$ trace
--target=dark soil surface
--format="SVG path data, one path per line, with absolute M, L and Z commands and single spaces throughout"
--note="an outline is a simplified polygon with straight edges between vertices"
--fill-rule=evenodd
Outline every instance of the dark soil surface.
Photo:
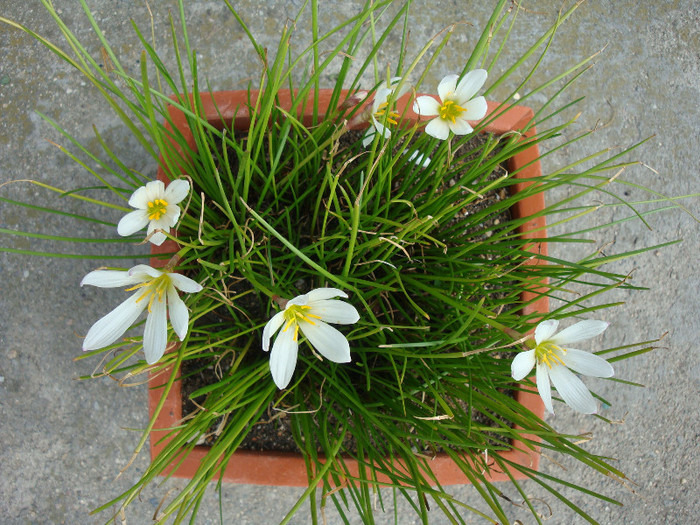
M 284 411 L 276 410 L 270 405 L 266 413 L 259 422 L 252 426 L 239 448 L 247 450 L 269 450 L 295 452 L 299 450 L 293 439 L 288 415 Z M 207 386 L 218 380 L 221 374 L 226 372 L 226 364 L 217 369 L 210 359 L 196 359 L 183 362 L 180 373 L 185 376 L 182 381 L 183 411 L 183 417 L 193 413 L 205 399 L 199 398 L 191 399 L 191 394 L 197 390 Z M 216 438 L 216 428 L 221 421 L 217 421 L 211 428 L 209 433 L 202 444 L 212 445 Z

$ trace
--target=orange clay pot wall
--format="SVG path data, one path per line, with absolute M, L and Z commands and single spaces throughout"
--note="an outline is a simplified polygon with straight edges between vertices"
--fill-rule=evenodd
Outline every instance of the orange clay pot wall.
M 306 465 L 301 454 L 280 452 L 262 452 L 240 450 L 232 456 L 223 475 L 225 481 L 237 483 L 288 486 L 308 486 Z M 236 130 L 246 130 L 250 123 L 249 103 L 255 103 L 257 92 L 237 91 L 201 93 L 202 113 L 212 125 L 220 129 L 233 125 Z M 533 111 L 528 107 L 500 105 L 489 101 L 484 131 L 500 135 L 515 131 L 522 134 L 522 141 L 530 141 L 537 131 L 532 125 Z M 156 420 L 150 437 L 151 455 L 154 459 L 166 445 L 166 430 L 178 425 L 182 417 L 181 381 L 175 381 Z M 524 181 L 511 186 L 511 191 L 517 192 L 533 184 L 532 180 L 541 175 L 538 147 L 533 144 L 509 160 L 507 167 L 510 173 L 517 172 L 515 177 Z M 470 483 L 467 477 L 445 453 L 439 453 L 430 462 L 430 467 L 441 485 Z M 539 447 L 530 448 L 520 441 L 513 441 L 513 449 L 499 453 L 505 459 L 537 470 L 539 461 Z M 183 461 L 175 461 L 170 469 L 171 476 L 191 479 L 209 448 L 204 446 L 197 446 Z M 533 301 L 522 310 L 524 314 L 548 312 L 548 298 L 538 294 L 543 283 L 534 282 L 530 290 L 523 291 L 521 297 L 524 302 Z M 525 218 L 544 208 L 544 197 L 541 192 L 517 202 L 510 210 L 515 218 Z M 149 376 L 149 416 L 153 415 L 161 399 L 162 386 L 169 380 L 170 369 Z M 543 417 L 544 408 L 537 391 L 528 390 L 516 392 L 516 400 L 538 416 Z M 519 231 L 523 238 L 541 239 L 545 237 L 545 217 L 538 217 L 521 224 Z M 194 139 L 182 110 L 171 107 L 169 111 L 174 126 L 180 130 L 190 147 L 194 149 Z M 156 256 L 177 252 L 177 245 L 171 239 L 160 246 L 152 246 L 151 266 L 163 266 L 168 259 Z M 420 117 L 412 111 L 408 94 L 398 101 L 397 111 L 409 125 L 418 121 Z M 512 470 L 509 474 L 491 468 L 487 478 L 493 482 L 524 478 L 518 471 Z M 547 255 L 546 243 L 533 241 L 527 248 L 535 255 L 528 264 L 538 264 L 537 255 Z M 319 114 L 324 114 L 329 106 L 332 91 L 322 91 L 318 93 Z M 297 111 L 308 126 L 312 121 L 313 93 L 305 104 L 306 112 Z M 291 108 L 290 92 L 280 91 L 278 105 L 286 110 Z M 352 474 L 357 474 L 358 466 L 354 460 L 346 460 L 346 465 Z M 158 171 L 158 178 L 168 183 L 169 177 L 161 167 Z M 530 435 L 529 440 L 540 442 L 540 438 Z M 529 125 L 527 131 L 520 133 Z

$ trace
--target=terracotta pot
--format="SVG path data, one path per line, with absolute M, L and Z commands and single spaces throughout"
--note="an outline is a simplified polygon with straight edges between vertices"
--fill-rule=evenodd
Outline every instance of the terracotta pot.
M 233 454 L 223 475 L 225 481 L 237 483 L 288 486 L 308 486 L 306 466 L 302 455 L 297 453 L 246 451 L 241 450 Z M 232 124 L 236 130 L 246 130 L 250 123 L 248 91 L 225 91 L 201 94 L 203 113 L 211 124 L 221 129 Z M 483 131 L 499 134 L 522 130 L 535 116 L 530 108 L 518 106 L 510 107 L 489 102 L 486 120 L 498 115 Z M 155 423 L 154 429 L 166 429 L 176 426 L 182 417 L 181 382 L 176 380 Z M 521 169 L 515 178 L 532 179 L 541 175 L 538 147 L 535 143 L 509 160 L 507 167 L 510 172 Z M 445 453 L 440 453 L 429 463 L 437 479 L 443 485 L 470 483 L 465 475 Z M 502 458 L 537 470 L 539 462 L 539 446 L 532 450 L 519 441 L 513 441 L 513 449 L 501 453 Z M 168 475 L 191 479 L 208 450 L 207 446 L 197 446 L 174 470 L 172 466 Z M 519 218 L 527 217 L 544 208 L 544 195 L 539 193 L 516 203 L 511 210 L 513 216 Z M 149 377 L 149 413 L 151 418 L 161 398 L 161 386 L 167 382 L 170 374 L 169 370 Z M 544 415 L 544 407 L 536 390 L 516 392 L 516 400 L 540 417 Z M 524 238 L 544 238 L 545 217 L 537 217 L 523 224 L 518 230 Z M 172 106 L 169 111 L 174 126 L 179 129 L 190 147 L 194 149 L 194 139 L 184 114 Z M 151 455 L 154 460 L 167 443 L 164 439 L 166 431 L 153 430 L 150 437 Z M 523 314 L 546 313 L 548 309 L 548 298 L 540 294 L 537 299 L 525 307 Z M 513 470 L 508 474 L 492 469 L 488 478 L 492 481 L 507 481 L 511 478 L 524 479 L 519 471 Z M 408 95 L 399 101 L 397 110 L 400 114 L 405 110 L 405 117 L 416 122 L 418 117 L 407 104 Z M 152 255 L 172 253 L 178 250 L 174 241 L 168 241 L 159 247 L 153 246 Z M 330 102 L 331 90 L 319 92 L 319 114 L 323 114 Z M 546 255 L 546 244 L 535 242 L 527 248 L 535 255 Z M 288 110 L 291 106 L 290 92 L 279 93 L 279 106 Z M 305 124 L 310 124 L 312 119 L 311 110 L 313 99 L 311 94 L 302 118 Z M 521 297 L 525 303 L 538 297 L 536 282 L 532 291 L 523 291 Z M 531 180 L 511 185 L 511 191 L 517 192 L 532 184 Z M 521 137 L 525 142 L 536 134 L 535 127 L 530 127 Z M 163 266 L 168 259 L 152 258 L 151 263 L 153 267 Z M 349 460 L 345 462 L 351 473 L 357 473 L 357 463 Z M 169 176 L 159 167 L 158 178 L 168 183 Z M 529 440 L 540 442 L 538 437 L 530 435 Z M 254 101 L 258 92 L 251 92 L 250 97 Z M 534 265 L 538 261 L 534 258 L 528 262 Z

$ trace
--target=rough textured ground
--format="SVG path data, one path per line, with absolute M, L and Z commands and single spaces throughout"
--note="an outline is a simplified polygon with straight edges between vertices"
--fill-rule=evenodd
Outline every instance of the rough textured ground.
M 87 524 L 103 522 L 106 516 L 92 517 L 87 512 L 133 483 L 148 461 L 144 454 L 116 481 L 138 440 L 137 429 L 146 425 L 146 390 L 143 384 L 123 389 L 107 378 L 76 382 L 75 377 L 91 373 L 97 362 L 72 360 L 80 353 L 79 338 L 114 298 L 109 291 L 78 288 L 79 280 L 98 263 L 0 254 L 0 522 L 8 524 Z M 650 230 L 639 222 L 625 222 L 603 232 L 593 232 L 594 245 L 611 254 L 680 238 L 685 242 L 618 264 L 619 271 L 633 272 L 633 283 L 651 288 L 647 293 L 617 293 L 625 305 L 604 314 L 613 324 L 596 346 L 629 343 L 668 332 L 663 349 L 633 361 L 617 364 L 617 377 L 648 385 L 638 389 L 605 381 L 591 382 L 603 396 L 615 402 L 604 414 L 622 424 L 610 426 L 560 407 L 551 423 L 561 430 L 593 433 L 590 449 L 616 458 L 635 483 L 625 488 L 568 461 L 566 478 L 622 501 L 622 507 L 579 496 L 575 499 L 594 519 L 606 524 L 695 523 L 700 517 L 697 474 L 700 470 L 699 353 L 697 344 L 700 278 L 696 268 L 699 242 L 698 224 L 681 212 L 649 216 Z M 687 194 L 700 189 L 697 160 L 700 143 L 700 10 L 695 0 L 655 2 L 590 0 L 561 29 L 537 79 L 542 79 L 605 47 L 592 68 L 572 89 L 570 97 L 585 96 L 580 119 L 566 136 L 602 124 L 593 135 L 545 158 L 545 168 L 550 171 L 605 147 L 620 148 L 655 134 L 636 155 L 654 170 L 640 166 L 629 169 L 625 176 L 669 195 Z M 0 182 L 29 178 L 65 187 L 91 183 L 89 176 L 48 142 L 62 139 L 36 112 L 47 114 L 97 152 L 92 124 L 134 170 L 152 171 L 147 157 L 97 95 L 78 75 L 26 35 L 0 24 Z M 257 79 L 258 66 L 241 30 L 219 1 L 187 0 L 190 29 L 203 71 L 214 89 L 237 88 Z M 465 53 L 486 20 L 491 2 L 416 1 L 410 39 L 417 46 L 453 21 L 462 21 L 424 88 L 435 85 L 443 74 L 461 70 Z M 222 492 L 225 524 L 277 523 L 301 493 L 298 489 L 227 485 Z M 96 17 L 127 67 L 138 72 L 140 54 L 128 20 L 133 19 L 146 29 L 148 21 L 147 3 L 129 0 L 89 0 Z M 88 225 L 76 230 L 72 222 L 0 203 L 0 227 L 99 238 L 112 235 L 106 228 Z M 257 2 L 245 1 L 235 3 L 262 44 L 272 48 L 286 19 L 298 10 L 300 1 Z M 538 35 L 556 16 L 559 0 L 541 0 L 526 5 L 506 56 Z M 0 1 L 0 15 L 19 21 L 58 42 L 58 31 L 37 0 L 17 2 Z M 147 488 L 128 514 L 128 524 L 149 523 L 162 495 L 181 481 Z M 100 49 L 76 1 L 54 0 L 67 23 L 97 55 Z M 42 206 L 57 199 L 24 182 L 0 187 L 0 197 L 29 199 Z M 552 506 L 552 523 L 583 522 L 534 484 L 525 484 L 526 490 Z M 157 41 L 164 47 L 170 1 L 150 0 Z M 321 21 L 335 24 L 355 12 L 359 4 L 348 2 L 321 12 Z M 2 235 L 2 245 L 19 249 L 51 249 L 51 242 Z M 218 495 L 212 489 L 202 506 L 200 523 L 218 523 Z M 582 218 L 582 227 L 626 216 L 625 209 L 615 208 Z M 456 496 L 475 502 L 472 487 L 453 487 Z M 543 471 L 562 475 L 559 464 L 544 458 Z M 513 505 L 511 517 L 532 524 L 532 518 Z M 292 523 L 308 523 L 308 511 L 304 507 Z M 404 504 L 399 523 L 415 522 Z M 697 198 L 683 201 L 697 215 L 700 211 Z M 397 44 L 391 43 L 382 59 L 391 61 Z M 517 502 L 517 493 L 503 484 L 503 492 Z M 105 251 L 96 243 L 88 248 L 97 255 Z M 67 252 L 82 250 L 82 246 L 58 247 Z M 584 256 L 590 245 L 570 256 Z M 124 246 L 135 255 L 142 248 Z M 434 523 L 446 522 L 435 512 Z M 630 199 L 643 195 L 631 189 Z

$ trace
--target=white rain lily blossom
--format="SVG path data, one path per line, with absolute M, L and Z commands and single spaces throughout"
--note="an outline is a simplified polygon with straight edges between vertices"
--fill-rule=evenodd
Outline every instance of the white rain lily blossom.
M 81 282 L 81 286 L 90 285 L 105 288 L 128 286 L 127 290 L 136 292 L 116 308 L 96 322 L 89 330 L 83 342 L 83 351 L 99 349 L 112 344 L 126 332 L 144 310 L 148 310 L 143 337 L 143 346 L 147 363 L 152 364 L 158 361 L 164 353 L 167 345 L 167 316 L 179 340 L 184 340 L 188 330 L 189 314 L 187 307 L 176 290 L 194 294 L 202 290 L 202 286 L 193 280 L 178 273 L 157 270 L 147 265 L 136 265 L 128 271 L 110 270 L 96 270 L 87 274 Z
M 341 332 L 326 323 L 343 324 L 354 324 L 360 319 L 359 313 L 353 306 L 334 297 L 348 298 L 347 294 L 336 288 L 319 288 L 289 300 L 284 309 L 273 316 L 264 327 L 262 342 L 262 350 L 270 351 L 270 339 L 282 327 L 273 344 L 270 356 L 270 368 L 273 379 L 279 389 L 284 389 L 289 383 L 296 366 L 298 350 L 298 338 L 300 330 L 312 347 L 328 360 L 338 363 L 346 363 L 351 361 L 349 342 Z
M 385 139 L 391 137 L 391 130 L 385 124 L 397 125 L 399 116 L 390 106 L 408 91 L 408 86 L 404 84 L 398 92 L 395 92 L 401 81 L 401 77 L 393 77 L 380 86 L 376 91 L 371 108 L 370 125 L 363 139 L 363 147 L 367 147 L 374 139 L 375 134 L 378 133 Z M 392 100 L 388 100 L 391 96 Z
M 536 345 L 534 349 L 519 353 L 512 362 L 511 370 L 513 378 L 518 381 L 527 376 L 536 364 L 536 381 L 538 390 L 546 408 L 550 413 L 554 413 L 551 397 L 550 379 L 559 394 L 568 405 L 575 410 L 587 414 L 594 414 L 598 408 L 596 402 L 586 386 L 571 370 L 582 375 L 607 378 L 614 375 L 613 369 L 609 362 L 597 355 L 584 351 L 564 346 L 597 336 L 609 326 L 608 322 L 593 320 L 581 321 L 555 334 L 559 322 L 555 320 L 547 320 L 537 325 L 534 335 Z
M 487 70 L 479 69 L 468 72 L 458 84 L 458 76 L 453 74 L 444 77 L 438 87 L 439 102 L 431 96 L 421 96 L 416 99 L 412 109 L 421 116 L 436 116 L 425 126 L 425 132 L 438 139 L 445 140 L 449 137 L 450 130 L 456 135 L 465 135 L 471 133 L 473 129 L 468 121 L 481 120 L 487 113 L 487 103 L 483 96 L 473 98 L 487 80 Z
M 119 221 L 117 229 L 120 236 L 128 236 L 141 230 L 148 225 L 147 235 L 151 235 L 149 239 L 151 243 L 160 246 L 167 238 L 163 232 L 158 230 L 169 231 L 178 221 L 180 214 L 179 203 L 186 198 L 190 190 L 190 183 L 182 178 L 171 182 L 166 189 L 163 182 L 158 180 L 149 182 L 135 191 L 127 203 L 136 210 L 128 213 Z
M 408 160 L 421 167 L 426 168 L 430 165 L 431 161 L 431 157 L 420 153 L 417 149 L 409 156 Z M 407 150 L 403 150 L 403 154 L 407 154 Z

